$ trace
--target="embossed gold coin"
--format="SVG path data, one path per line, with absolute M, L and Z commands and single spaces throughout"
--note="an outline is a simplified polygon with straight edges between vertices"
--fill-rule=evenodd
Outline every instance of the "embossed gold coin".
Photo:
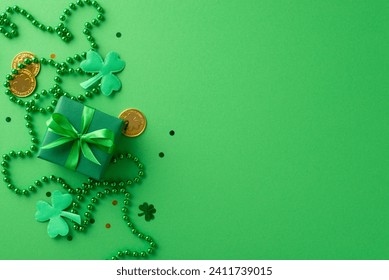
M 13 60 L 11 66 L 14 69 L 18 69 L 18 64 L 21 63 L 25 64 L 24 60 L 27 58 L 31 60 L 36 56 L 33 53 L 24 51 L 26 52 L 22 52 L 16 55 Z M 26 67 L 23 69 L 26 69 L 31 72 L 34 76 L 37 76 L 39 74 L 40 70 L 40 63 L 32 63 L 30 64 L 26 64 Z
M 129 109 L 124 110 L 119 116 L 120 119 L 124 120 L 125 124 L 123 128 L 122 133 L 126 136 L 130 137 L 134 137 L 138 136 L 143 133 L 146 127 L 146 119 L 143 113 L 138 110 L 133 108 L 129 108 Z
M 14 75 L 13 79 L 9 81 L 10 85 L 10 89 L 13 94 L 19 97 L 26 97 L 32 94 L 34 91 L 36 87 L 36 80 L 32 73 L 25 69 L 19 70 L 19 73 L 16 75 Z

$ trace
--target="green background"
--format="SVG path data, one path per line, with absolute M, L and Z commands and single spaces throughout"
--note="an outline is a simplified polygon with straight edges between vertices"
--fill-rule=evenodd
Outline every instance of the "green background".
M 138 108 L 147 116 L 148 128 L 140 137 L 126 140 L 122 148 L 131 150 L 144 163 L 147 175 L 143 183 L 130 189 L 133 196 L 130 216 L 140 230 L 152 236 L 160 246 L 151 259 L 389 259 L 389 148 L 388 80 L 389 44 L 389 2 L 384 0 L 327 0 L 323 1 L 251 0 L 185 0 L 123 1 L 98 1 L 106 11 L 106 22 L 93 30 L 102 57 L 110 51 L 117 51 L 126 63 L 126 69 L 118 75 L 124 86 L 111 98 L 100 96 L 86 103 L 114 116 L 129 107 Z M 96 223 L 84 234 L 72 232 L 73 240 L 50 239 L 46 232 L 47 225 L 34 221 L 35 202 L 42 199 L 49 201 L 45 194 L 51 186 L 28 198 L 15 196 L 4 184 L 0 191 L 0 259 L 105 259 L 120 249 L 146 249 L 129 231 L 121 220 L 120 206 L 113 206 L 108 198 L 100 204 L 95 215 Z M 11 18 L 19 27 L 20 37 L 11 41 L 0 35 L 0 69 L 4 76 L 9 73 L 12 58 L 21 51 L 30 51 L 46 59 L 54 52 L 59 62 L 76 53 L 88 50 L 89 46 L 82 32 L 84 22 L 96 14 L 94 9 L 83 9 L 71 16 L 68 26 L 76 38 L 67 45 L 56 36 L 39 31 L 19 15 Z M 1 95 L 0 128 L 2 132 L 0 153 L 28 148 L 30 141 L 24 128 L 23 109 L 9 102 L 5 95 Z M 44 175 L 57 174 L 76 185 L 85 180 L 85 176 L 70 172 L 39 159 L 16 160 L 12 165 L 12 177 L 21 185 L 27 185 Z M 2 0 L 0 10 L 15 4 L 25 8 L 44 24 L 55 26 L 69 1 L 18 1 Z M 138 206 L 144 202 L 153 203 L 157 211 L 154 221 L 148 222 L 137 216 Z M 42 67 L 38 80 L 39 89 L 51 87 L 54 74 L 48 67 Z M 78 84 L 84 80 L 68 78 L 64 83 L 73 93 L 82 92 Z M 47 116 L 34 118 L 34 124 L 43 138 Z M 117 174 L 135 171 L 135 167 L 129 163 L 108 171 Z M 109 230 L 104 227 L 108 221 L 112 225 Z M 170 130 L 176 131 L 174 136 L 169 135 Z

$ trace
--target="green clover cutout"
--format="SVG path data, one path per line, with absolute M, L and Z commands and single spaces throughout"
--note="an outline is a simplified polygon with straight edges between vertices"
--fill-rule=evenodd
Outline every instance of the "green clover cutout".
M 123 70 L 125 66 L 125 62 L 119 58 L 119 55 L 115 52 L 109 52 L 106 57 L 104 62 L 102 58 L 96 51 L 90 50 L 92 51 L 87 52 L 86 60 L 81 62 L 80 67 L 83 71 L 90 73 L 98 73 L 88 80 L 80 84 L 84 89 L 87 89 L 94 85 L 101 79 L 101 83 L 100 87 L 101 91 L 104 95 L 109 96 L 114 91 L 120 90 L 121 86 L 121 81 L 113 74 Z
M 53 238 L 59 235 L 63 236 L 67 235 L 69 231 L 69 227 L 67 223 L 63 218 L 67 218 L 81 225 L 81 219 L 80 215 L 79 215 L 64 211 L 63 210 L 70 206 L 72 202 L 72 196 L 69 194 L 63 194 L 57 190 L 52 193 L 52 206 L 48 203 L 44 201 L 38 201 L 36 205 L 37 211 L 35 214 L 35 219 L 39 222 L 45 222 L 49 220 L 48 229 L 47 227 L 48 235 Z
M 150 220 L 154 219 L 154 214 L 156 213 L 156 209 L 155 209 L 153 204 L 149 204 L 145 202 L 141 205 L 139 207 L 140 210 L 144 212 L 143 213 L 139 213 L 138 216 L 143 216 L 144 214 L 146 222 L 147 221 L 151 221 Z

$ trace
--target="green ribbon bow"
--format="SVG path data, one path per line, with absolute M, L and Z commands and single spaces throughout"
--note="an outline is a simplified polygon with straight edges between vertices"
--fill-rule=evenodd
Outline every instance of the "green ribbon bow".
M 102 129 L 87 133 L 95 111 L 94 109 L 85 106 L 83 109 L 81 123 L 81 132 L 79 133 L 64 115 L 57 113 L 53 113 L 51 118 L 47 121 L 47 125 L 50 131 L 62 137 L 42 147 L 42 149 L 51 149 L 65 144 L 71 142 L 73 142 L 71 149 L 64 167 L 74 170 L 77 168 L 79 162 L 81 150 L 84 157 L 96 164 L 101 165 L 91 150 L 90 145 L 94 145 L 109 154 L 112 154 L 114 146 L 114 133 L 108 129 Z

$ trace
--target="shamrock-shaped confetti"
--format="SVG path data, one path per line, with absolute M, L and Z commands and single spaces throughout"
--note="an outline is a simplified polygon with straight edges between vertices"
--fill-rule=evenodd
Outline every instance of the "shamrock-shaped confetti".
M 150 220 L 154 219 L 154 214 L 156 213 L 156 209 L 155 209 L 153 204 L 149 204 L 145 202 L 141 205 L 139 207 L 140 210 L 144 212 L 138 214 L 138 216 L 143 216 L 144 214 L 146 222 L 147 221 L 151 221 Z
M 67 223 L 63 218 L 67 218 L 81 225 L 81 218 L 79 215 L 64 211 L 62 211 L 71 205 L 72 201 L 72 196 L 69 194 L 63 194 L 58 190 L 53 192 L 52 197 L 52 206 L 48 203 L 44 201 L 38 201 L 36 205 L 37 211 L 35 215 L 35 219 L 40 222 L 45 222 L 49 220 L 49 222 L 47 230 L 50 237 L 53 238 L 59 235 L 63 236 L 67 235 L 69 231 L 69 227 Z
M 125 66 L 125 62 L 121 60 L 116 52 L 109 52 L 106 57 L 104 62 L 102 58 L 97 52 L 90 50 L 92 51 L 87 52 L 86 60 L 81 62 L 80 67 L 83 71 L 90 73 L 96 73 L 96 75 L 84 82 L 80 84 L 84 89 L 88 89 L 90 87 L 94 85 L 101 79 L 100 91 L 105 95 L 108 96 L 114 91 L 120 90 L 121 86 L 121 81 L 113 74 L 123 70 Z

